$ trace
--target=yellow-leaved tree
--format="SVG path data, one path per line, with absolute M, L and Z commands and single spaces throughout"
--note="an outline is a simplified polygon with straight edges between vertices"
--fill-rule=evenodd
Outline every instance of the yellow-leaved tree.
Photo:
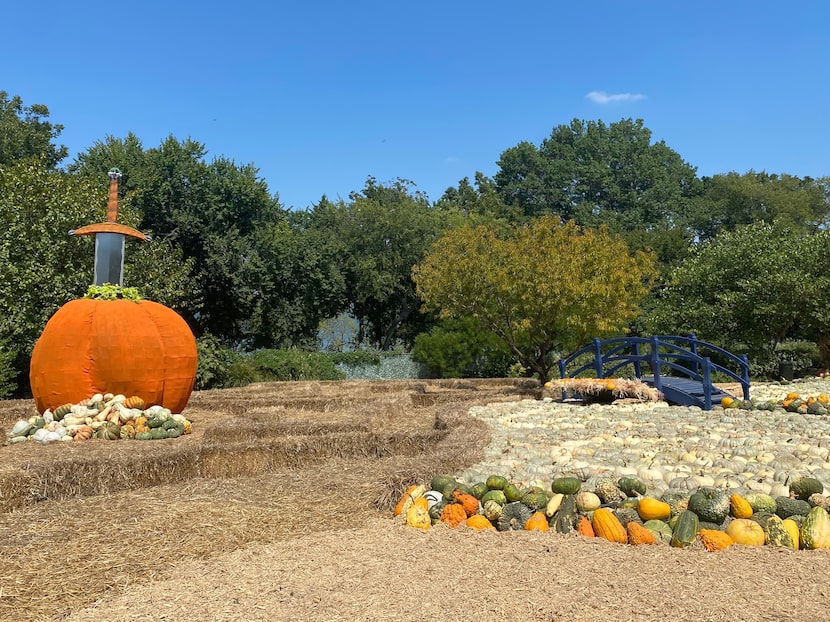
M 448 231 L 432 245 L 422 263 L 413 267 L 413 277 L 425 311 L 435 311 L 443 318 L 474 317 L 484 329 L 491 331 L 504 341 L 524 367 L 535 372 L 543 383 L 559 356 L 568 354 L 595 337 L 601 338 L 624 333 L 628 324 L 639 312 L 639 303 L 647 293 L 656 274 L 656 260 L 653 254 L 640 251 L 632 253 L 623 239 L 611 234 L 606 228 L 588 229 L 552 216 L 544 216 L 527 224 L 518 225 L 508 230 L 468 225 Z

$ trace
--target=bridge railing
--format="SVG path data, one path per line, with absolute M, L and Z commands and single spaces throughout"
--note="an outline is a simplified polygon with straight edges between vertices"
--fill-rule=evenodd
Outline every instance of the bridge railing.
M 744 399 L 749 399 L 749 362 L 746 355 L 736 355 L 714 344 L 698 340 L 695 335 L 686 336 L 621 337 L 603 340 L 595 339 L 591 343 L 559 361 L 560 378 L 575 377 L 591 372 L 598 378 L 610 377 L 624 368 L 631 367 L 636 378 L 642 378 L 646 369 L 652 374 L 655 388 L 661 391 L 661 376 L 673 376 L 682 375 L 702 383 L 708 394 L 713 373 L 717 372 L 725 376 L 728 380 L 741 383 Z M 590 357 L 590 361 L 578 365 L 585 357 Z M 577 364 L 576 368 L 569 371 L 568 367 Z M 717 356 L 718 363 L 712 361 L 713 356 Z

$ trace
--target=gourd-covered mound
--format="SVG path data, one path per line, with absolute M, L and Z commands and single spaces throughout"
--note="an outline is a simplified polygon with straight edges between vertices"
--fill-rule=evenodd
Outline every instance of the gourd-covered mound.
M 769 545 L 791 549 L 830 549 L 830 497 L 824 496 L 823 482 L 811 477 L 793 477 L 789 484 L 790 496 L 775 497 L 757 492 L 742 493 L 706 486 L 693 491 L 669 489 L 659 496 L 648 495 L 644 481 L 634 477 L 611 478 L 600 475 L 584 481 L 572 476 L 556 477 L 548 487 L 537 485 L 522 488 L 498 475 L 489 476 L 486 481 L 467 486 L 449 475 L 438 475 L 428 484 L 411 485 L 404 493 L 394 510 L 395 516 L 410 526 L 427 530 L 436 524 L 475 529 L 550 531 L 561 534 L 575 533 L 587 537 L 597 537 L 613 542 L 637 545 L 662 543 L 681 548 L 697 543 L 712 552 L 735 544 L 753 546 Z
M 657 401 L 662 399 L 662 394 L 657 389 L 638 380 L 621 378 L 606 378 L 602 379 L 588 378 L 566 378 L 559 380 L 551 380 L 545 384 L 545 388 L 555 391 L 559 391 L 571 395 L 579 395 L 590 401 L 609 401 L 626 398 L 644 401 Z
M 8 434 L 8 444 L 30 441 L 46 444 L 65 441 L 84 441 L 93 438 L 108 440 L 133 439 L 138 440 L 155 440 L 178 437 L 191 432 L 192 423 L 182 415 L 158 405 L 147 406 L 141 397 L 99 393 L 76 404 L 65 404 L 53 410 L 47 409 L 40 415 L 17 421 Z

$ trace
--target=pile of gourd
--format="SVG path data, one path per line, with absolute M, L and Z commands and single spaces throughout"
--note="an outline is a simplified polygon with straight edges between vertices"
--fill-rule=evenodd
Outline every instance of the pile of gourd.
M 830 549 L 830 497 L 824 496 L 824 485 L 813 477 L 795 477 L 789 483 L 790 497 L 776 497 L 756 492 L 741 493 L 712 487 L 702 487 L 693 492 L 669 489 L 657 498 L 646 494 L 646 484 L 638 478 L 624 477 L 617 480 L 603 476 L 594 477 L 584 482 L 575 477 L 561 476 L 553 480 L 548 490 L 540 485 L 520 488 L 503 477 L 494 475 L 472 486 L 467 486 L 448 475 L 437 475 L 429 485 L 411 485 L 395 507 L 394 514 L 407 525 L 425 530 L 440 522 L 454 528 L 462 525 L 474 529 L 553 531 L 563 534 L 574 532 L 587 537 L 597 537 L 614 542 L 638 545 L 664 542 L 674 547 L 685 547 L 699 541 L 710 552 L 736 544 L 760 546 L 765 544 L 793 549 Z
M 789 392 L 783 400 L 744 400 L 730 397 L 726 397 L 721 400 L 721 406 L 726 409 L 759 410 L 771 411 L 778 410 L 784 410 L 792 413 L 822 415 L 830 414 L 830 396 L 823 393 L 816 396 L 802 396 L 795 392 Z
M 182 415 L 173 413 L 169 409 L 156 405 L 147 407 L 141 397 L 99 393 L 76 404 L 64 404 L 53 411 L 48 409 L 41 414 L 16 422 L 8 435 L 7 442 L 11 444 L 30 441 L 46 444 L 65 441 L 84 441 L 93 438 L 108 440 L 130 439 L 143 440 L 154 440 L 178 437 L 191 432 L 192 423 Z

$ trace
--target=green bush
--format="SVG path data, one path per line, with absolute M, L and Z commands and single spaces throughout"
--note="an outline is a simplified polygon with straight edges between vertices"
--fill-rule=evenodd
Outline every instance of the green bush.
M 14 380 L 17 375 L 14 365 L 15 355 L 0 344 L 0 399 L 5 399 L 11 396 L 17 387 Z
M 791 364 L 796 376 L 802 376 L 808 373 L 811 368 L 818 368 L 821 364 L 821 356 L 817 344 L 811 341 L 799 340 L 787 340 L 777 345 L 775 351 L 777 362 Z
M 230 386 L 229 381 L 231 377 L 231 372 L 234 366 L 239 364 L 241 357 L 230 348 L 222 343 L 220 339 L 210 334 L 206 334 L 196 340 L 198 357 L 195 388 L 201 390 Z M 232 386 L 242 386 L 237 384 Z
M 305 352 L 293 349 L 276 350 L 272 349 L 262 349 L 254 352 L 249 355 L 260 381 L 323 380 L 338 380 L 343 379 L 344 375 L 335 365 L 330 354 L 319 352 Z
M 415 338 L 412 356 L 414 360 L 427 366 L 430 376 L 438 378 L 481 377 L 505 377 L 515 361 L 507 352 L 503 343 L 490 332 L 482 330 L 474 320 L 469 319 L 448 320 L 435 327 L 428 333 L 422 333 Z

